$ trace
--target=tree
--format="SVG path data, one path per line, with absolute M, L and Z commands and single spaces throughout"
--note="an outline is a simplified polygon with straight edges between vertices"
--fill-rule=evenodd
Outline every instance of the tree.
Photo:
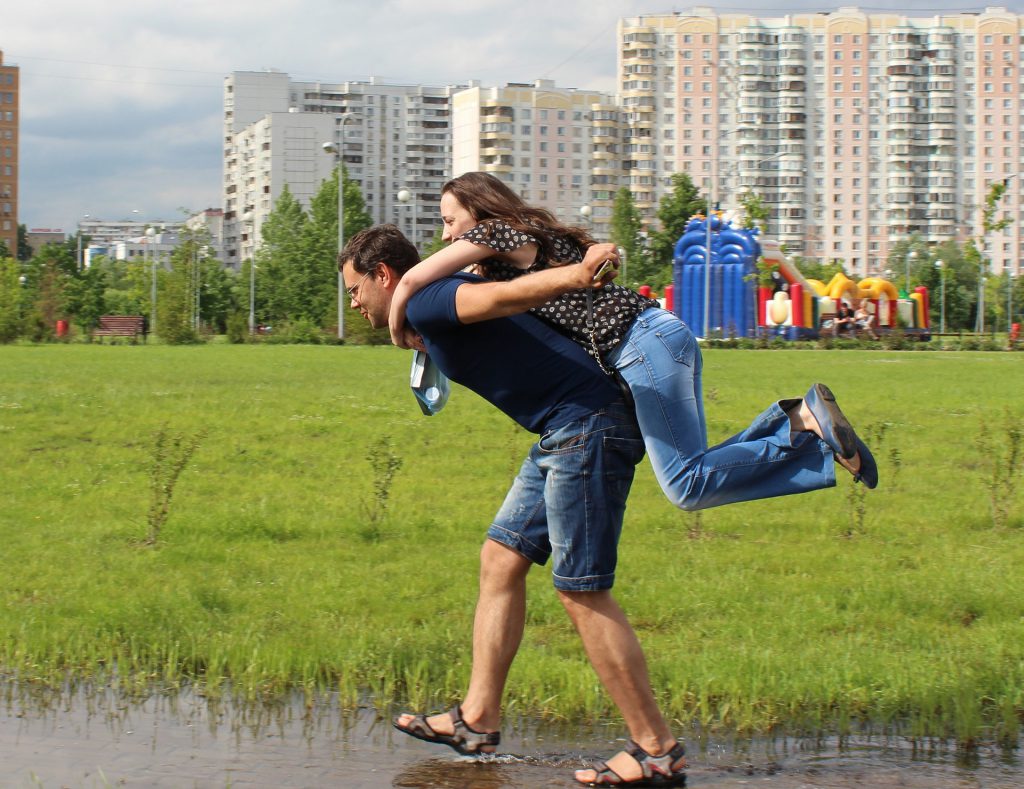
M 212 268 L 220 268 L 216 261 L 209 257 L 209 234 L 204 230 L 186 230 L 181 233 L 181 242 L 171 255 L 169 270 L 163 274 L 161 284 L 158 325 L 161 337 L 171 344 L 193 343 L 200 339 L 200 328 L 203 302 L 207 295 L 207 278 Z
M 200 317 L 201 323 L 212 328 L 215 333 L 226 333 L 229 316 L 238 311 L 241 304 L 235 296 L 235 284 L 238 276 L 232 269 L 226 268 L 216 259 L 204 256 L 200 259 L 202 288 L 200 302 Z
M 999 209 L 999 204 L 1008 187 L 1008 179 L 992 183 L 986 196 L 982 211 L 982 226 L 983 234 L 978 240 L 980 246 L 978 295 L 978 301 L 975 330 L 979 333 L 983 333 L 985 329 L 985 295 L 988 265 L 989 261 L 984 255 L 986 239 L 990 233 L 1005 229 L 1012 221 L 1008 216 L 996 221 L 995 216 Z
M 68 278 L 66 290 L 67 300 L 66 307 L 75 322 L 84 333 L 88 333 L 99 324 L 99 318 L 106 313 L 105 299 L 106 277 L 102 268 L 91 267 L 78 273 L 73 277 Z
M 88 270 L 103 274 L 104 282 L 103 300 L 105 307 L 105 314 L 126 315 L 147 315 L 150 308 L 150 287 L 146 261 L 141 258 L 129 261 L 110 259 L 105 256 L 94 256 Z
M 297 294 L 305 285 L 303 258 L 306 253 L 307 243 L 305 236 L 307 218 L 301 206 L 291 193 L 286 184 L 262 228 L 263 243 L 256 254 L 256 311 L 259 322 L 280 323 L 300 313 L 302 298 Z
M 756 228 L 763 230 L 767 227 L 767 223 L 770 216 L 770 210 L 761 196 L 748 189 L 741 197 L 739 202 L 743 210 L 744 217 L 743 222 L 743 226 L 749 228 Z
M 20 275 L 20 269 L 16 261 L 10 257 L 0 256 L 0 343 L 11 343 L 21 334 L 22 286 L 19 279 Z
M 669 279 L 671 279 L 671 269 L 675 245 L 681 237 L 689 220 L 696 214 L 706 212 L 707 204 L 687 173 L 675 173 L 671 179 L 672 189 L 662 197 L 657 213 L 660 229 L 651 235 L 650 251 L 653 265 L 659 268 L 669 266 Z
M 321 327 L 336 324 L 338 291 L 337 286 L 338 271 L 337 266 L 338 244 L 337 222 L 338 210 L 338 172 L 336 168 L 330 179 L 326 179 L 310 203 L 307 237 L 308 243 L 307 274 L 311 283 L 311 299 L 308 312 L 303 316 L 312 319 Z M 344 237 L 346 241 L 372 224 L 358 185 L 347 176 L 347 169 L 344 169 Z
M 626 187 L 621 187 L 614 198 L 610 229 L 612 242 L 622 249 L 625 254 L 626 277 L 620 283 L 626 285 L 632 283 L 643 284 L 640 276 L 645 274 L 646 257 L 641 238 L 642 220 L 633 200 L 630 190 Z
M 439 225 L 435 230 L 430 242 L 424 248 L 420 250 L 421 259 L 425 259 L 444 248 L 446 244 L 443 240 L 443 229 Z
M 25 262 L 32 258 L 33 250 L 29 245 L 27 241 L 27 228 L 25 224 L 19 224 L 17 230 L 17 259 L 22 262 Z
M 805 278 L 817 280 L 826 284 L 830 282 L 837 273 L 846 273 L 842 264 L 838 262 L 821 263 L 814 259 L 810 259 L 799 257 L 795 257 L 792 261 Z

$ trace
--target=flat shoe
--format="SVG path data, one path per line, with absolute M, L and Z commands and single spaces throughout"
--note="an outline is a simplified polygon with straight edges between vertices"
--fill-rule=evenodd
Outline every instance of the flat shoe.
M 414 715 L 412 720 L 406 725 L 399 724 L 396 718 L 393 722 L 394 728 L 413 737 L 427 742 L 447 745 L 463 755 L 476 756 L 485 753 L 482 748 L 488 746 L 497 746 L 500 742 L 500 732 L 480 732 L 472 729 L 462 720 L 461 709 L 458 705 L 447 713 L 452 720 L 453 734 L 445 734 L 434 731 L 427 722 L 426 715 Z
M 878 483 L 878 470 L 877 465 L 870 451 L 864 443 L 859 438 L 856 438 L 857 448 L 860 458 L 860 468 L 858 472 L 854 477 L 854 481 L 863 483 L 869 489 L 873 489 L 877 487 Z
M 833 394 L 827 386 L 821 383 L 815 383 L 804 397 L 804 401 L 818 423 L 822 433 L 822 438 L 835 454 L 844 459 L 851 459 L 858 450 L 858 437 L 837 403 Z

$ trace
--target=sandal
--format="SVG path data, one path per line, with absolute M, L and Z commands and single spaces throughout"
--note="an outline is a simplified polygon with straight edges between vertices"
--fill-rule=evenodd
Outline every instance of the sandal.
M 633 780 L 626 780 L 603 762 L 599 762 L 594 768 L 596 776 L 594 781 L 584 782 L 577 779 L 578 783 L 594 786 L 604 785 L 613 786 L 652 787 L 686 786 L 686 769 L 685 752 L 682 744 L 677 741 L 671 750 L 659 756 L 649 754 L 633 741 L 629 740 L 625 750 L 639 765 L 642 771 L 641 777 Z M 676 769 L 672 768 L 681 760 L 681 764 Z
M 412 720 L 404 726 L 398 723 L 397 719 L 393 721 L 393 726 L 400 731 L 416 738 L 427 742 L 447 745 L 463 755 L 472 756 L 481 755 L 483 747 L 496 746 L 500 743 L 500 732 L 479 732 L 469 727 L 462 719 L 461 709 L 458 705 L 447 713 L 452 721 L 453 734 L 443 734 L 434 731 L 427 722 L 427 715 L 414 715 Z

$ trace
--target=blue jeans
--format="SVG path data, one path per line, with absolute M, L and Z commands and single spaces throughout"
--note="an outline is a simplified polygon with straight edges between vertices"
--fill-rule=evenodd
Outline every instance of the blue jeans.
M 829 447 L 812 432 L 791 432 L 789 418 L 778 402 L 760 414 L 748 428 L 714 447 L 708 448 L 701 389 L 702 357 L 696 340 L 689 328 L 676 315 L 654 307 L 643 312 L 607 359 L 622 375 L 634 398 L 638 422 L 659 484 L 672 503 L 687 511 L 746 501 L 811 491 L 835 485 L 834 457 Z
M 486 536 L 512 549 L 541 566 L 552 556 L 554 587 L 564 591 L 593 591 L 609 589 L 613 586 L 619 540 L 626 501 L 637 464 L 644 455 L 644 446 L 633 412 L 622 399 L 605 408 L 547 433 L 533 445 Z

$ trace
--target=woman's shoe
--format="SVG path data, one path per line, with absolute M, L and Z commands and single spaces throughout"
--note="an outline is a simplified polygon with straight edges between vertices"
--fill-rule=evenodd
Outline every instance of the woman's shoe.
M 860 460 L 860 467 L 858 471 L 854 476 L 854 481 L 863 483 L 869 489 L 873 489 L 877 487 L 878 483 L 878 469 L 872 454 L 865 444 L 858 438 L 856 438 L 857 450 Z
M 851 459 L 858 450 L 858 437 L 837 403 L 833 394 L 827 386 L 821 383 L 814 383 L 804 398 L 804 402 L 817 421 L 821 432 L 821 437 L 836 455 L 844 459 Z

